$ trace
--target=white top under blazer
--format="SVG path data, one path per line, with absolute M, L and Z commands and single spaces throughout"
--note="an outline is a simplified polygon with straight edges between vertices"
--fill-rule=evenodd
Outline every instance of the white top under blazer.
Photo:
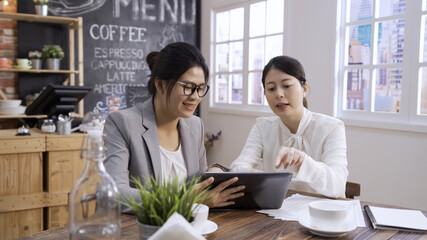
M 347 164 L 345 127 L 341 120 L 322 114 L 310 112 L 308 109 L 304 108 L 304 112 L 296 134 L 292 134 L 278 116 L 266 117 L 259 117 L 252 128 L 245 145 L 239 157 L 232 163 L 231 167 L 233 171 L 248 171 L 259 166 L 263 171 L 270 172 L 292 172 L 294 175 L 289 189 L 310 192 L 319 193 L 329 197 L 345 197 L 345 187 L 348 175 Z M 306 154 L 298 172 L 294 166 L 284 170 L 283 165 L 278 169 L 275 168 L 275 158 L 281 146 L 292 147 L 302 151 Z

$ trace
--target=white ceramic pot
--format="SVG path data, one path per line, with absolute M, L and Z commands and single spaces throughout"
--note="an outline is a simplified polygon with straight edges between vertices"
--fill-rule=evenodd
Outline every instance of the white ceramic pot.
M 60 60 L 62 59 L 54 58 L 48 58 L 47 61 L 47 65 L 48 69 L 53 70 L 59 70 L 60 66 Z
M 37 15 L 47 16 L 48 14 L 48 5 L 35 5 L 35 10 Z
M 138 225 L 139 231 L 139 235 L 141 240 L 146 240 L 154 234 L 157 230 L 161 228 L 161 226 L 156 226 L 143 224 L 138 221 L 138 219 L 136 219 Z

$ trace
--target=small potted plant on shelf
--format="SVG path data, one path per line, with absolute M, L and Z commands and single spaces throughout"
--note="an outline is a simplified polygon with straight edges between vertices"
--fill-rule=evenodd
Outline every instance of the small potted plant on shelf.
M 33 69 L 41 69 L 42 65 L 42 53 L 40 51 L 36 50 L 32 51 L 29 51 L 28 56 L 32 63 L 31 65 Z
M 53 70 L 59 70 L 60 62 L 60 60 L 64 57 L 64 53 L 62 49 L 59 45 L 45 45 L 42 50 L 42 57 L 45 59 L 47 59 L 47 63 L 48 69 Z
M 46 16 L 48 15 L 48 8 L 49 0 L 33 0 L 35 5 L 35 10 L 37 15 Z
M 192 222 L 194 209 L 193 204 L 200 203 L 207 199 L 206 189 L 200 192 L 196 185 L 200 179 L 194 178 L 190 181 L 185 182 L 180 184 L 177 178 L 172 181 L 168 181 L 164 183 L 158 182 L 153 178 L 145 178 L 145 184 L 141 183 L 140 179 L 132 178 L 131 180 L 135 185 L 141 199 L 141 203 L 131 196 L 126 195 L 122 195 L 122 204 L 130 208 L 136 216 L 140 234 L 140 239 L 147 239 L 157 231 L 168 219 L 174 212 L 181 214 L 188 222 Z

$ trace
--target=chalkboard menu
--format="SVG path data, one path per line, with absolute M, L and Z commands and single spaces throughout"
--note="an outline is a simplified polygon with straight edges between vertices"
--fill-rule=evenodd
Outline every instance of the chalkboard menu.
M 101 111 L 107 111 L 107 98 L 113 94 L 119 97 L 121 108 L 126 108 L 128 104 L 135 104 L 140 100 L 146 98 L 146 87 L 150 73 L 145 57 L 152 51 L 158 51 L 171 42 L 183 41 L 199 46 L 199 9 L 200 0 L 81 0 L 77 1 L 69 0 L 52 1 L 49 7 L 49 15 L 72 17 L 82 16 L 83 20 L 84 54 L 84 85 L 92 87 L 92 91 L 85 98 L 85 112 L 92 111 L 94 107 L 98 107 Z M 126 97 L 128 93 L 134 95 Z M 27 4 L 33 4 L 29 0 Z M 132 103 L 128 99 L 133 99 Z

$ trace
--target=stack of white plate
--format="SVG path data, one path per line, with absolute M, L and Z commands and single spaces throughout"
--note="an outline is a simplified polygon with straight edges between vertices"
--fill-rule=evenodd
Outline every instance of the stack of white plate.
M 0 114 L 5 115 L 13 115 L 22 114 L 25 112 L 26 108 L 25 106 L 21 106 L 21 100 L 0 100 Z

